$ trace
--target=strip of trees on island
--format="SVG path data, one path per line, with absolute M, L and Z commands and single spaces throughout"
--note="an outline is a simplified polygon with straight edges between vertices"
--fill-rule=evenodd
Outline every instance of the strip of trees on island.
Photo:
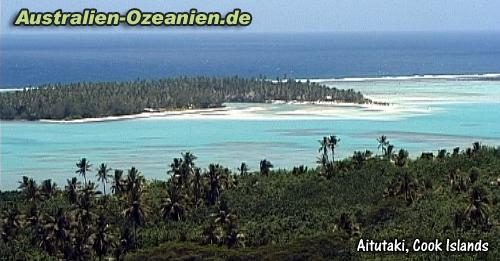
M 289 101 L 326 101 L 352 103 L 371 103 L 372 101 L 366 98 L 362 94 L 351 89 L 347 90 L 332 88 L 315 83 L 296 81 L 292 79 L 274 82 L 263 79 L 248 79 L 236 77 L 228 78 L 193 77 L 182 77 L 157 80 L 140 80 L 124 82 L 83 82 L 67 84 L 49 84 L 34 88 L 26 88 L 22 91 L 6 92 L 0 93 L 0 119 L 7 120 L 21 119 L 26 120 L 51 119 L 75 119 L 136 114 L 144 112 L 146 108 L 156 111 L 163 110 L 178 110 L 222 107 L 223 103 L 234 102 L 262 103 L 274 100 Z

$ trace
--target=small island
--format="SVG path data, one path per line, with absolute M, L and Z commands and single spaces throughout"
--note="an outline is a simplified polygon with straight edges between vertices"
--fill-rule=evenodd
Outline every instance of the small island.
M 182 77 L 156 80 L 140 80 L 121 82 L 82 82 L 66 84 L 49 84 L 17 91 L 0 93 L 0 120 L 69 120 L 130 115 L 194 109 L 211 109 L 222 108 L 224 103 L 265 103 L 273 101 L 298 102 L 325 102 L 367 104 L 376 103 L 351 89 L 345 90 L 334 88 L 308 81 L 298 81 L 291 79 L 271 81 L 261 78 L 255 78 L 249 79 L 237 77 L 222 78 L 202 77 Z

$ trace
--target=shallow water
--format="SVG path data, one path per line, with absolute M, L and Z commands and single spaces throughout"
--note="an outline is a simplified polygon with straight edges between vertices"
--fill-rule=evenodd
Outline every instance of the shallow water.
M 261 118 L 270 117 L 272 119 L 236 120 L 225 120 L 208 118 L 187 119 L 165 118 L 78 124 L 57 124 L 33 122 L 1 122 L 1 142 L 0 189 L 14 189 L 23 175 L 32 176 L 39 180 L 51 178 L 63 187 L 66 179 L 75 175 L 75 163 L 82 157 L 87 157 L 95 167 L 104 161 L 112 168 L 129 168 L 134 165 L 149 178 L 164 179 L 171 160 L 182 152 L 191 151 L 198 156 L 197 166 L 206 167 L 208 163 L 216 162 L 235 169 L 243 161 L 247 162 L 251 169 L 256 170 L 261 159 L 268 158 L 278 169 L 302 164 L 314 166 L 318 151 L 318 140 L 325 135 L 335 134 L 341 138 L 337 153 L 338 157 L 347 157 L 355 150 L 377 150 L 377 137 L 385 133 L 396 147 L 409 149 L 411 156 L 417 156 L 423 151 L 436 151 L 442 148 L 450 150 L 456 146 L 465 147 L 477 140 L 491 145 L 500 145 L 500 81 L 481 81 L 433 80 L 425 81 L 407 80 L 401 81 L 334 82 L 330 84 L 339 87 L 360 90 L 375 99 L 389 101 L 399 108 L 395 113 L 374 112 L 355 107 L 342 111 L 342 117 L 327 117 L 311 119 L 302 116 L 283 119 L 282 113 L 311 109 L 311 105 L 229 105 L 235 107 L 263 107 L 268 109 L 255 111 Z

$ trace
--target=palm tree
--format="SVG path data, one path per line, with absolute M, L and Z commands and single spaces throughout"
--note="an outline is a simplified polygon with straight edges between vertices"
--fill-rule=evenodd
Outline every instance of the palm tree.
M 37 200 L 39 198 L 39 194 L 38 187 L 35 181 L 31 178 L 29 178 L 23 175 L 23 179 L 20 183 L 19 190 L 20 188 L 25 195 L 27 200 L 32 202 Z
M 329 142 L 329 138 L 325 136 L 323 139 L 318 141 L 320 144 L 320 149 L 319 147 L 318 152 L 322 152 L 322 160 L 323 158 L 326 163 L 328 160 L 328 156 Z
M 328 160 L 328 156 L 326 154 L 322 154 L 317 158 L 316 163 L 320 165 L 320 167 L 325 168 L 328 163 L 329 163 Z
M 186 152 L 181 154 L 183 159 L 183 163 L 188 166 L 192 168 L 194 168 L 194 161 L 198 158 L 195 155 L 190 152 Z
M 389 144 L 389 142 L 386 136 L 385 135 L 381 135 L 377 140 L 379 144 L 378 147 L 378 149 L 381 149 L 383 155 L 386 155 L 387 153 L 387 147 Z
M 78 189 L 81 185 L 80 182 L 78 182 L 76 177 L 71 178 L 73 179 L 68 179 L 67 182 L 67 184 L 65 188 L 65 193 L 68 200 L 70 204 L 76 204 L 78 199 Z
M 248 173 L 249 169 L 246 163 L 244 162 L 243 161 L 238 169 L 238 172 L 239 170 L 241 176 L 249 174 Z
M 70 224 L 68 219 L 65 214 L 63 209 L 58 207 L 51 216 L 45 216 L 44 221 L 44 226 L 43 226 L 47 240 L 54 240 L 53 244 L 45 243 L 50 248 L 54 248 L 63 252 L 66 247 L 67 243 L 69 239 L 69 228 Z
M 185 163 L 191 166 L 194 166 L 194 161 L 199 157 L 197 157 L 192 153 L 188 151 L 189 152 L 183 153 L 182 152 L 182 157 L 184 161 L 184 163 Z
M 336 162 L 335 161 L 335 149 L 339 142 L 340 142 L 340 138 L 334 135 L 331 135 L 327 140 L 327 142 L 332 154 L 332 163 Z
M 57 245 L 56 243 L 57 241 L 55 237 L 56 236 L 56 232 L 55 230 L 56 226 L 55 224 L 56 222 L 54 217 L 48 215 L 44 215 L 43 217 L 43 221 L 40 223 L 43 223 L 43 227 L 39 231 L 39 235 L 40 239 L 39 246 L 40 247 L 50 255 L 56 254 L 57 250 Z
M 182 155 L 182 162 L 180 172 L 181 184 L 185 186 L 186 186 L 190 179 L 194 173 L 195 169 L 195 165 L 194 162 L 197 158 L 195 155 L 189 152 L 188 152 L 180 154 Z
M 355 151 L 352 157 L 352 160 L 355 164 L 357 168 L 361 168 L 365 163 L 372 155 L 372 152 L 367 150 L 365 152 L 357 151 Z
M 174 197 L 168 198 L 166 199 L 161 208 L 162 216 L 164 220 L 168 220 L 179 221 L 183 219 L 185 211 L 185 209 L 183 205 L 180 201 L 180 197 L 179 196 L 175 196 L 171 195 Z
M 208 188 L 206 191 L 206 200 L 209 205 L 214 205 L 217 201 L 221 191 L 220 176 L 220 172 L 221 166 L 217 164 L 210 164 L 208 170 L 209 171 L 205 174 L 207 179 L 207 183 Z
M 407 205 L 411 205 L 414 201 L 417 187 L 416 182 L 410 175 L 409 173 L 405 173 L 402 180 L 401 185 L 400 191 L 404 194 L 404 198 L 407 203 Z
M 172 177 L 175 178 L 179 178 L 181 175 L 181 169 L 183 164 L 183 160 L 179 158 L 174 158 L 172 163 L 170 165 L 170 170 L 166 172 Z
M 20 213 L 17 207 L 18 206 L 10 207 L 7 213 L 7 217 L 2 220 L 2 231 L 0 235 L 4 242 L 9 242 L 14 240 L 17 235 L 21 225 L 19 218 L 20 218 Z
M 481 148 L 481 146 L 480 142 L 474 142 L 473 145 L 472 152 L 475 154 L 479 152 Z
M 99 260 L 102 260 L 102 257 L 106 256 L 108 252 L 111 247 L 111 238 L 108 231 L 108 225 L 105 217 L 101 215 L 100 215 L 97 220 L 96 226 L 96 230 L 92 237 L 93 241 L 92 248 L 97 256 L 98 256 Z
M 203 198 L 202 200 L 203 194 L 203 178 L 201 174 L 201 170 L 198 168 L 196 168 L 193 177 L 190 182 L 190 186 L 192 193 L 193 199 L 193 204 L 196 208 L 201 204 L 203 203 Z
M 269 175 L 270 170 L 274 167 L 272 163 L 269 161 L 265 159 L 260 161 L 260 171 L 261 175 L 265 175 L 265 176 Z
M 202 243 L 205 244 L 213 244 L 218 243 L 218 242 L 220 239 L 218 235 L 217 234 L 217 227 L 213 221 L 210 221 L 208 227 L 206 227 L 203 231 Z
M 308 171 L 308 167 L 303 165 L 298 166 L 300 167 L 293 167 L 292 172 L 293 175 L 298 175 L 306 173 Z
M 111 168 L 108 168 L 106 164 L 102 163 L 101 163 L 99 167 L 98 169 L 97 167 L 97 172 L 96 176 L 98 181 L 102 183 L 104 196 L 106 196 L 106 183 L 108 183 L 108 178 L 111 176 L 108 174 L 110 170 L 111 172 Z
M 440 149 L 442 150 L 438 150 L 438 152 L 437 159 L 441 161 L 442 161 L 446 158 L 447 154 L 447 151 L 444 149 Z
M 461 170 L 457 168 L 458 169 L 451 170 L 448 175 L 448 179 L 452 189 L 458 192 L 465 192 L 467 191 L 469 186 L 468 181 L 468 179 L 463 176 Z
M 468 219 L 472 224 L 474 226 L 480 226 L 484 228 L 484 229 L 488 229 L 491 225 L 489 221 L 489 207 L 488 205 L 489 201 L 488 194 L 485 188 L 479 186 L 475 186 L 472 190 L 470 194 L 470 205 L 465 212 Z
M 472 148 L 467 148 L 465 152 L 468 158 L 472 158 L 474 155 Z
M 239 232 L 237 222 L 237 217 L 233 215 L 233 217 L 227 220 L 227 222 L 224 227 L 224 235 L 223 242 L 226 246 L 230 248 L 233 247 L 244 246 L 244 243 L 242 242 L 244 238 L 243 234 Z
M 142 183 L 144 182 L 144 178 L 139 170 L 134 167 L 132 167 L 132 168 L 128 170 L 128 174 L 125 183 L 125 187 L 129 197 L 129 202 L 134 202 L 139 200 L 140 196 Z
M 41 222 L 41 214 L 37 204 L 33 202 L 32 202 L 29 207 L 26 214 L 26 226 L 32 228 L 33 233 L 31 233 L 31 239 L 30 241 L 32 245 L 38 245 L 39 240 L 41 239 L 40 235 L 42 234 L 42 230 L 43 230 Z
M 47 179 L 47 180 L 42 181 L 41 187 L 41 191 L 43 195 L 46 199 L 50 199 L 57 191 L 56 187 L 57 187 L 56 183 L 53 183 L 51 179 Z
M 65 254 L 71 257 L 67 259 L 84 260 L 89 260 L 91 256 L 91 252 L 89 239 L 91 234 L 88 226 L 78 223 L 76 227 L 76 231 L 73 235 L 72 242 L 72 247 L 68 254 Z
M 406 171 L 404 174 L 392 180 L 387 188 L 386 187 L 385 194 L 387 196 L 396 196 L 403 195 L 403 197 L 407 203 L 407 205 L 411 205 L 414 201 L 417 195 L 417 191 L 418 187 L 417 181 Z
M 23 176 L 22 179 L 22 181 L 19 181 L 19 185 L 20 184 L 18 188 L 19 189 L 22 191 L 24 191 L 28 186 L 29 181 L 29 177 L 25 176 Z
M 222 243 L 229 247 L 233 247 L 243 245 L 242 238 L 243 240 L 244 235 L 239 232 L 237 224 L 237 216 L 233 214 L 228 210 L 225 202 L 220 202 L 218 209 L 218 213 L 211 214 L 213 221 L 211 226 L 215 226 L 214 233 L 218 227 L 224 232 L 220 237 L 215 234 L 215 238 L 219 238 L 219 243 Z M 213 241 L 214 236 L 209 234 L 211 233 L 207 233 L 206 237 L 206 241 Z M 210 226 L 207 232 L 212 232 Z
M 427 160 L 431 160 L 431 162 L 434 158 L 434 154 L 431 152 L 422 152 L 421 156 L 419 157 L 422 159 Z
M 469 179 L 471 183 L 475 183 L 479 178 L 480 174 L 480 170 L 476 167 L 472 167 L 469 171 Z
M 328 179 L 334 177 L 337 172 L 339 165 L 342 165 L 342 162 L 339 164 L 334 165 L 332 162 L 328 162 L 324 165 L 326 166 L 321 167 L 319 174 L 324 177 Z
M 124 189 L 123 170 L 119 169 L 115 169 L 113 178 L 112 187 L 112 192 L 117 195 L 121 194 L 122 193 Z
M 236 181 L 234 177 L 228 168 L 221 168 L 220 170 L 220 174 L 219 178 L 221 186 L 221 187 L 223 190 L 230 189 L 236 186 Z
M 100 194 L 100 192 L 96 191 L 96 187 L 94 183 L 90 182 L 84 186 L 80 192 L 80 196 L 78 202 L 78 206 L 77 213 L 76 217 L 83 233 L 87 236 L 89 236 L 90 228 L 94 215 L 92 211 L 93 210 L 94 202 L 96 195 Z
M 35 226 L 39 224 L 40 218 L 40 211 L 38 208 L 37 204 L 32 203 L 30 205 L 26 215 L 27 224 L 31 226 Z
M 114 258 L 119 261 L 123 259 L 123 255 L 131 249 L 133 248 L 133 240 L 131 236 L 130 229 L 127 227 L 121 228 L 119 244 L 115 247 L 115 250 L 113 254 Z
M 129 207 L 122 212 L 122 213 L 127 219 L 130 224 L 132 224 L 134 233 L 134 241 L 137 241 L 137 234 L 136 232 L 138 227 L 142 227 L 145 223 L 145 220 L 144 213 L 139 202 L 140 201 L 134 201 Z
M 74 172 L 76 173 L 82 176 L 83 176 L 85 185 L 87 184 L 86 175 L 87 172 L 90 171 L 91 166 L 92 166 L 86 158 L 82 158 L 79 162 L 76 163 L 77 168 L 79 168 Z
M 385 155 L 388 160 L 391 160 L 392 159 L 394 155 L 393 156 L 394 152 L 394 146 L 392 145 L 388 145 L 386 150 L 386 154 Z
M 402 168 L 403 167 L 407 165 L 407 163 L 409 155 L 408 151 L 404 150 L 405 149 L 400 149 L 398 153 L 395 157 L 395 165 Z

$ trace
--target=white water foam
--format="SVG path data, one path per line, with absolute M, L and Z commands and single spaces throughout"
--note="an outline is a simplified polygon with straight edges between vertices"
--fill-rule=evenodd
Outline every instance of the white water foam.
M 382 81 L 399 81 L 422 80 L 486 80 L 491 79 L 500 80 L 500 73 L 488 73 L 486 74 L 465 74 L 455 75 L 451 74 L 447 75 L 419 75 L 397 76 L 391 76 L 369 77 L 357 77 L 335 78 L 311 79 L 299 79 L 296 81 L 304 82 L 308 81 L 317 83 L 328 82 L 359 82 Z

